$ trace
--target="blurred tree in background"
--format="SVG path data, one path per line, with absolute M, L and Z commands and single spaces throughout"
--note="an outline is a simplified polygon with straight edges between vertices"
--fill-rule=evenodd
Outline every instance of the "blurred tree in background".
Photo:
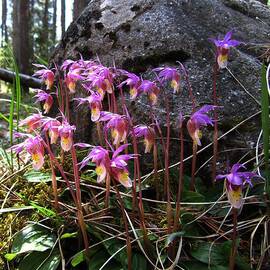
M 2 0 L 0 7 L 1 20 L 0 61 L 1 68 L 12 69 L 11 52 L 12 50 L 19 69 L 19 72 L 31 75 L 33 72 L 32 63 L 42 63 L 46 62 L 58 42 L 64 34 L 66 29 L 71 22 L 72 19 L 76 19 L 87 5 L 90 0 L 74 0 L 70 1 L 62 0 L 19 0 L 15 1 L 9 0 Z

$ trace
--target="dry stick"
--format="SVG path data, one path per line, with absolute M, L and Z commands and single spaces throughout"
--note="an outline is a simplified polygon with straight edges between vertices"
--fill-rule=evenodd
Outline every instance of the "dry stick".
M 132 270 L 132 254 L 131 243 L 129 233 L 127 218 L 125 212 L 124 204 L 119 191 L 116 183 L 114 179 L 112 177 L 112 181 L 114 185 L 119 201 L 121 210 L 123 217 L 124 224 L 126 233 L 126 239 L 128 262 L 128 270 Z
M 218 130 L 217 113 L 215 109 L 214 112 L 214 126 L 213 145 L 213 151 L 212 170 L 212 184 L 213 184 L 216 178 L 216 166 L 218 154 Z M 213 102 L 214 106 L 216 106 L 218 105 L 217 94 L 217 89 L 216 91 L 217 84 L 217 80 L 218 64 L 216 59 L 215 62 L 213 70 Z
M 237 217 L 238 211 L 237 209 L 233 207 L 232 212 L 233 210 L 233 228 L 232 245 L 230 258 L 229 267 L 230 270 L 234 270 L 235 263 L 235 259 L 237 248 L 236 242 L 237 230 Z

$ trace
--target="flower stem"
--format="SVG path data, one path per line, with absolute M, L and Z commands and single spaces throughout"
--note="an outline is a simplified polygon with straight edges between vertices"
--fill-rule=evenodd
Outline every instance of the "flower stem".
M 233 207 L 232 212 L 233 210 L 233 228 L 232 245 L 230 258 L 229 267 L 230 270 L 234 270 L 235 268 L 235 260 L 237 248 L 236 242 L 237 230 L 237 216 L 238 212 L 236 208 Z
M 153 152 L 154 168 L 154 179 L 156 196 L 156 200 L 159 200 L 160 196 L 159 191 L 158 174 L 158 151 L 156 139 L 155 137 L 153 148 Z
M 217 113 L 215 109 L 214 112 L 214 126 L 213 145 L 213 152 L 212 171 L 212 183 L 214 183 L 216 178 L 216 166 L 218 154 L 218 132 Z M 217 106 L 218 103 L 217 98 L 217 93 L 216 89 L 217 83 L 217 79 L 218 65 L 217 60 L 214 65 L 213 74 L 213 102 L 214 106 Z
M 75 147 L 73 143 L 71 150 L 72 159 L 74 176 L 75 182 L 76 192 L 77 204 L 76 202 L 78 220 L 79 224 L 83 237 L 84 244 L 86 252 L 86 256 L 88 257 L 89 253 L 89 243 L 87 234 L 86 230 L 86 226 L 84 220 L 81 199 L 80 181 L 79 174 L 78 165 Z
M 110 190 L 110 176 L 111 175 L 107 174 L 106 178 L 105 182 L 106 180 L 106 188 L 105 203 L 105 208 L 108 208 L 109 204 Z
M 167 218 L 168 230 L 168 234 L 172 233 L 171 232 L 172 213 L 172 209 L 170 197 L 170 186 L 169 167 L 169 158 L 170 138 L 170 114 L 169 101 L 167 96 L 166 98 L 166 120 L 167 130 L 166 139 L 165 158 L 165 176 L 167 204 Z
M 184 162 L 183 164 L 184 156 L 184 145 L 183 134 L 183 130 L 184 129 L 180 128 L 180 148 L 181 146 L 180 152 L 180 156 L 179 173 L 178 190 L 176 204 L 176 209 L 174 222 L 174 226 L 173 231 L 175 232 L 178 230 L 179 226 L 178 227 L 179 222 L 180 212 L 181 203 L 181 199 L 183 187 L 184 180 L 183 182 Z
M 53 190 L 54 200 L 55 209 L 57 210 L 59 209 L 58 198 L 57 183 L 54 167 L 53 163 L 53 159 L 52 159 L 51 155 L 49 155 L 50 167 L 51 167 L 52 177 L 52 186 Z M 49 141 L 47 131 L 45 134 L 47 146 L 50 147 L 49 145 Z
M 190 189 L 191 191 L 195 191 L 195 174 L 196 166 L 197 150 L 197 143 L 195 142 L 193 142 L 193 148 L 192 163 L 192 173 L 190 185 Z
M 112 181 L 114 185 L 118 198 L 122 214 L 125 228 L 126 234 L 126 243 L 127 247 L 128 265 L 128 270 L 131 270 L 132 268 L 132 251 L 130 238 L 129 233 L 127 218 L 125 212 L 124 204 L 119 191 L 116 183 L 114 179 L 112 177 Z

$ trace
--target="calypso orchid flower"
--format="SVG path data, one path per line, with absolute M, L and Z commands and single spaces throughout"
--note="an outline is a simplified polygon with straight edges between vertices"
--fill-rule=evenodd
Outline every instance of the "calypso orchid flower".
M 69 88 L 70 93 L 74 94 L 76 89 L 76 84 L 78 80 L 82 80 L 84 78 L 80 75 L 80 71 L 82 71 L 78 68 L 79 69 L 70 70 L 67 74 L 65 78 L 65 83 L 66 83 L 68 90 Z
M 41 126 L 41 122 L 43 115 L 42 117 L 41 113 L 39 113 L 31 115 L 26 118 L 22 120 L 21 119 L 19 126 L 27 126 L 27 131 L 30 132 L 31 132 L 36 129 L 40 127 Z
M 202 126 L 206 126 L 209 125 L 213 126 L 213 122 L 214 120 L 210 118 L 210 117 L 205 114 L 214 109 L 218 106 L 208 105 L 204 105 L 203 107 L 194 113 L 192 115 L 188 121 L 187 123 L 187 127 L 189 134 L 193 140 L 193 142 L 197 145 L 201 146 L 200 138 L 202 137 L 201 128 Z
M 166 81 L 170 81 L 170 86 L 173 88 L 174 92 L 174 93 L 178 93 L 180 88 L 180 75 L 179 71 L 175 68 L 165 67 L 161 67 L 163 68 L 157 68 L 152 70 L 155 71 L 159 72 L 158 77 L 160 78 L 162 82 Z
M 112 177 L 124 186 L 128 188 L 132 186 L 131 178 L 130 180 L 129 176 L 129 172 L 127 166 L 127 161 L 135 157 L 133 154 L 128 154 L 118 155 L 129 145 L 127 144 L 121 146 L 113 152 L 111 160 L 109 155 L 109 151 L 100 146 L 94 147 L 88 154 L 79 164 L 81 169 L 87 165 L 90 161 L 96 164 L 96 168 L 95 170 L 97 174 L 97 183 L 101 183 L 105 182 L 107 177 Z M 83 147 L 91 147 L 90 145 L 84 144 L 79 143 L 78 146 Z
M 118 155 L 129 145 L 127 144 L 120 146 L 119 148 L 114 151 L 111 161 L 111 173 L 114 178 L 124 186 L 127 188 L 133 187 L 132 186 L 132 182 L 129 176 L 129 172 L 127 166 L 127 161 L 133 158 L 134 158 L 134 154 L 128 154 Z
M 145 153 L 150 153 L 154 143 L 155 139 L 155 132 L 153 128 L 149 126 L 141 125 L 139 125 L 134 127 L 134 135 L 137 137 L 144 137 Z
M 229 50 L 231 47 L 235 47 L 241 44 L 241 42 L 234 40 L 231 39 L 233 31 L 229 31 L 224 37 L 225 38 L 221 40 L 217 39 L 209 39 L 216 45 L 217 49 L 217 61 L 219 68 L 221 68 L 222 69 L 227 67 L 228 58 Z
M 74 125 L 70 125 L 66 119 L 64 117 L 63 120 L 62 124 L 58 129 L 61 142 L 61 146 L 64 151 L 70 151 L 71 148 L 73 143 L 73 132 L 74 132 L 76 128 Z
M 123 71 L 122 73 L 128 77 L 127 79 L 122 82 L 119 86 L 122 87 L 124 85 L 126 85 L 130 87 L 129 91 L 131 100 L 135 100 L 136 98 L 140 93 L 138 89 L 140 85 L 141 81 L 140 76 L 139 78 L 136 74 Z
M 155 105 L 157 102 L 157 97 L 160 91 L 160 90 L 157 86 L 155 82 L 152 82 L 148 80 L 143 80 L 140 85 L 138 89 L 140 91 L 147 93 L 148 97 L 150 101 L 151 105 Z
M 18 144 L 11 147 L 11 149 L 15 151 L 18 154 L 23 151 L 25 151 L 31 156 L 32 160 L 32 165 L 35 170 L 40 170 L 44 163 L 44 150 L 43 141 L 41 137 L 37 136 L 33 136 L 29 134 L 23 134 L 19 133 L 18 132 L 17 137 L 25 137 L 23 136 L 29 137 L 23 142 Z
M 89 104 L 91 111 L 91 119 L 94 123 L 95 122 L 99 120 L 102 108 L 102 98 L 99 94 L 92 91 L 91 92 L 90 90 L 91 94 L 89 97 L 85 98 L 75 98 L 74 100 L 80 101 L 79 102 L 78 106 L 84 103 L 89 103 Z
M 108 121 L 105 126 L 105 130 L 111 129 L 111 135 L 114 141 L 113 142 L 114 145 L 118 146 L 120 143 L 125 141 L 128 133 L 129 127 L 129 123 L 127 117 L 123 115 L 115 114 L 107 112 L 102 112 L 102 114 L 99 120 L 100 121 Z
M 109 154 L 108 150 L 105 149 L 100 146 L 95 146 L 90 152 L 82 161 L 80 164 L 80 169 L 87 165 L 88 162 L 91 161 L 95 163 L 96 165 L 96 172 L 98 177 L 96 182 L 101 183 L 106 181 L 107 174 L 108 176 L 110 172 L 110 161 Z
M 53 102 L 53 97 L 49 94 L 42 90 L 38 90 L 38 93 L 33 97 L 37 98 L 36 102 L 44 102 L 43 106 L 44 112 L 46 115 L 49 112 L 52 106 Z
M 243 203 L 243 189 L 246 184 L 250 185 L 252 188 L 252 181 L 251 183 L 252 178 L 257 177 L 261 177 L 255 173 L 246 171 L 244 172 L 239 171 L 241 168 L 245 169 L 247 168 L 243 165 L 238 163 L 232 166 L 231 170 L 228 174 L 222 175 L 217 175 L 216 180 L 218 180 L 225 179 L 227 196 L 229 201 L 232 206 L 233 207 L 238 209 L 242 207 Z
M 43 129 L 44 131 L 48 131 L 48 134 L 50 138 L 50 143 L 52 144 L 56 144 L 57 140 L 59 136 L 59 128 L 61 125 L 61 124 L 58 120 L 51 118 L 45 118 L 43 121 Z
M 42 79 L 44 82 L 48 91 L 49 90 L 52 88 L 54 81 L 54 76 L 55 78 L 54 72 L 46 67 L 46 66 L 38 64 L 35 64 L 33 65 L 41 69 L 37 71 L 32 75 L 35 76 L 36 76 Z

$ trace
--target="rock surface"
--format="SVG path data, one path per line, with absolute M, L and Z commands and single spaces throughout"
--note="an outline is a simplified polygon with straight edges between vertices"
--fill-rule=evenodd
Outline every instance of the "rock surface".
M 260 57 L 264 51 L 263 45 L 269 43 L 270 35 L 270 9 L 259 1 L 251 0 L 110 0 L 92 0 L 78 19 L 70 25 L 63 39 L 58 46 L 52 57 L 55 62 L 61 64 L 65 58 L 78 59 L 80 54 L 86 59 L 98 56 L 104 65 L 112 66 L 115 61 L 117 67 L 146 74 L 152 68 L 164 65 L 176 66 L 176 61 L 181 61 L 186 67 L 189 73 L 192 86 L 198 105 L 212 104 L 212 78 L 214 58 L 214 46 L 207 38 L 221 36 L 233 28 L 234 38 L 246 43 L 231 50 L 230 59 L 228 66 L 235 78 L 226 70 L 222 70 L 218 76 L 218 95 L 220 105 L 224 106 L 220 114 L 220 131 L 224 132 L 260 109 L 260 108 L 254 99 L 260 100 L 260 79 L 261 61 Z M 226 138 L 227 146 L 238 147 L 251 147 L 260 129 L 260 118 L 254 118 L 231 135 Z M 192 105 L 185 82 L 181 95 L 173 95 L 170 89 L 165 90 L 164 96 L 169 96 L 172 110 L 172 118 L 176 119 L 180 111 L 190 114 Z M 80 109 L 80 113 L 74 109 L 73 120 L 77 126 L 79 138 L 88 141 L 91 134 L 91 126 L 87 109 Z M 150 108 L 145 99 L 139 99 L 136 105 L 130 103 L 129 105 L 138 121 L 148 122 Z M 154 111 L 161 119 L 165 119 L 165 107 L 164 98 L 161 97 Z M 254 98 L 246 93 L 249 92 Z

